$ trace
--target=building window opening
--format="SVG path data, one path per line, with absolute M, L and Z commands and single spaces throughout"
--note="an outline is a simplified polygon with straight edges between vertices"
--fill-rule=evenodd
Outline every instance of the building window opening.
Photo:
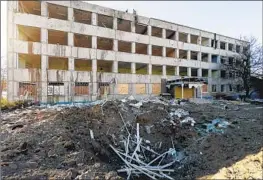
M 152 45 L 152 55 L 155 56 L 162 56 L 162 48 L 163 47 L 159 46 Z
M 102 27 L 107 28 L 113 29 L 113 17 L 100 14 L 98 14 L 98 26 Z
M 190 55 L 191 53 L 191 60 L 198 60 L 198 52 L 194 51 L 191 51 Z
M 147 75 L 148 73 L 148 64 L 142 63 L 136 63 L 136 74 L 138 74 Z
M 174 48 L 166 48 L 166 57 L 168 57 L 175 58 L 176 56 L 176 52 Z
M 40 33 L 41 29 L 39 28 L 34 27 L 19 25 L 17 25 L 18 31 L 18 39 L 22 41 L 39 42 L 41 42 L 41 31 Z
M 153 36 L 157 37 L 162 38 L 162 28 L 154 27 L 152 25 L 152 36 Z
M 59 31 L 52 30 L 48 30 L 48 44 L 52 44 L 67 45 L 68 43 L 68 39 L 67 32 Z
M 202 53 L 202 57 L 201 58 L 203 62 L 208 62 L 208 54 L 206 53 Z
M 152 74 L 155 75 L 162 75 L 162 66 L 158 65 L 152 65 Z
M 166 39 L 168 39 L 175 40 L 176 34 L 176 32 L 171 30 L 166 30 Z
M 191 37 L 191 43 L 194 44 L 198 44 L 198 36 L 194 35 L 190 35 Z
M 40 55 L 26 54 L 18 54 L 18 68 L 27 69 L 41 69 L 41 57 Z
M 48 17 L 51 18 L 59 19 L 63 20 L 67 20 L 68 18 L 68 8 L 64 6 L 52 4 L 48 3 Z
M 113 61 L 98 60 L 97 61 L 97 72 L 113 72 Z
M 131 21 L 126 20 L 118 18 L 117 20 L 118 24 L 117 29 L 121 31 L 130 32 L 131 32 Z
M 119 41 L 118 42 L 118 51 L 121 52 L 131 53 L 131 42 Z
M 145 35 L 147 35 L 148 31 L 148 29 L 147 25 L 140 24 L 136 24 L 135 27 L 135 33 Z
M 123 62 L 119 61 L 118 64 L 118 73 L 127 74 L 131 74 L 132 73 L 131 70 L 131 63 L 127 62 Z
M 40 16 L 41 14 L 41 2 L 39 1 L 25 1 L 19 0 L 18 2 L 18 6 L 19 12 L 24 13 L 32 14 Z
M 48 57 L 48 67 L 49 69 L 62 70 L 68 70 L 68 59 L 66 58 L 52 57 Z
M 97 49 L 106 50 L 113 50 L 113 39 L 104 38 L 100 37 L 97 37 Z
M 179 67 L 179 76 L 188 76 L 187 69 L 187 67 Z
M 92 62 L 91 60 L 83 59 L 75 59 L 74 64 L 74 70 L 77 71 L 92 71 Z
M 74 21 L 80 23 L 87 24 L 91 24 L 92 14 L 91 12 L 77 9 L 74 9 Z
M 187 43 L 187 34 L 185 33 L 179 32 L 179 41 Z
M 187 59 L 187 52 L 188 51 L 184 50 L 179 49 L 179 58 L 182 59 Z
M 76 47 L 91 48 L 92 46 L 92 36 L 85 35 L 79 34 L 74 34 L 74 46 Z
M 136 43 L 136 53 L 139 54 L 143 54 L 147 55 L 147 51 L 148 45 L 146 44 Z

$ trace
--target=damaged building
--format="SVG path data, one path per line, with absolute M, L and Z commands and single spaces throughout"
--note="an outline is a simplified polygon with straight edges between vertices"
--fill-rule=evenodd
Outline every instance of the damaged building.
M 194 93 L 188 89 L 197 87 L 185 87 L 185 92 L 179 92 L 190 97 L 203 97 L 218 92 L 230 92 L 237 83 L 233 76 L 227 76 L 226 72 L 221 70 L 220 66 L 222 62 L 226 63 L 231 58 L 231 62 L 235 63 L 234 56 L 242 50 L 242 42 L 236 39 L 193 28 L 152 18 L 143 17 L 138 14 L 119 11 L 79 1 L 8 1 L 8 99 L 12 101 L 23 97 L 45 103 L 60 102 L 76 102 L 87 101 L 105 98 L 119 98 L 127 95 L 142 96 L 149 96 L 160 95 L 162 88 L 161 84 L 162 79 L 171 80 L 182 77 L 191 78 L 204 78 L 209 82 L 197 88 Z

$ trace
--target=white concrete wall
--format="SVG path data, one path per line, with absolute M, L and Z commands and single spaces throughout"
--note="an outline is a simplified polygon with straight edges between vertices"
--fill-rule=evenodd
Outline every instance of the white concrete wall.
M 238 54 L 232 51 L 218 49 L 208 46 L 202 46 L 200 40 L 198 44 L 191 44 L 188 37 L 188 43 L 178 41 L 178 32 L 185 32 L 189 38 L 191 33 L 191 35 L 197 35 L 199 40 L 203 37 L 208 38 L 210 43 L 214 37 L 214 33 L 201 30 L 177 24 L 156 19 L 138 16 L 138 23 L 145 24 L 148 28 L 148 35 L 143 35 L 134 33 L 134 15 L 129 13 L 119 11 L 79 1 L 41 1 L 41 16 L 21 13 L 17 12 L 17 2 L 8 2 L 8 77 L 8 83 L 9 99 L 12 100 L 17 96 L 17 83 L 23 81 L 32 81 L 31 71 L 27 69 L 17 69 L 18 58 L 17 60 L 18 53 L 28 54 L 29 53 L 41 55 L 41 77 L 40 77 L 42 92 L 42 97 L 41 101 L 47 101 L 47 96 L 46 91 L 48 81 L 58 81 L 67 82 L 66 88 L 72 89 L 72 81 L 77 82 L 91 82 L 90 98 L 96 99 L 98 78 L 97 69 L 97 59 L 109 61 L 113 61 L 114 67 L 112 73 L 102 73 L 102 78 L 104 82 L 110 81 L 113 77 L 117 79 L 119 83 L 144 83 L 148 84 L 155 83 L 161 83 L 161 77 L 173 78 L 166 75 L 166 66 L 174 66 L 175 71 L 174 74 L 179 75 L 179 66 L 187 67 L 190 73 L 192 68 L 205 69 L 209 69 L 209 84 L 217 84 L 232 83 L 233 80 L 222 79 L 218 78 L 211 78 L 211 69 L 220 70 L 220 63 L 210 63 L 212 54 L 223 56 L 233 56 Z M 165 57 L 166 53 L 162 52 L 163 57 L 156 56 L 152 56 L 151 45 L 162 46 L 163 51 L 167 48 L 174 48 L 176 53 L 176 57 L 178 57 L 178 49 L 186 50 L 189 54 L 190 51 L 197 51 L 200 56 L 201 52 L 209 54 L 209 62 L 202 62 L 200 58 L 196 60 L 173 58 Z M 20 25 L 31 26 L 41 28 L 41 42 L 31 42 L 21 41 L 17 39 L 17 34 L 16 25 Z M 139 75 L 133 70 L 133 74 L 118 74 L 117 71 L 119 61 L 131 63 L 131 68 L 135 67 L 137 63 L 143 63 L 148 64 L 148 75 Z M 68 7 L 68 20 L 64 20 L 48 18 L 47 3 L 57 4 Z M 58 45 L 48 44 L 48 38 L 47 34 L 48 30 L 55 30 L 68 32 L 68 45 Z M 56 70 L 47 70 L 47 60 L 49 56 L 68 58 L 69 62 L 69 69 L 64 71 Z M 73 21 L 73 8 L 79 9 L 92 12 L 92 25 L 78 23 Z M 73 33 L 75 33 L 92 36 L 93 48 L 82 48 L 73 46 Z M 92 60 L 92 72 L 76 72 L 74 69 L 74 59 L 87 59 Z M 175 40 L 155 37 L 151 36 L 151 26 L 162 28 L 163 36 L 164 37 L 166 29 L 176 31 L 176 36 Z M 109 38 L 114 40 L 114 50 L 108 51 L 97 49 L 96 37 L 102 37 Z M 112 29 L 97 26 L 97 14 L 112 16 L 114 20 L 114 28 Z M 132 32 L 124 32 L 116 29 L 116 18 L 119 18 L 131 21 Z M 132 53 L 117 52 L 117 41 L 127 41 L 132 43 Z M 243 42 L 236 39 L 216 34 L 216 40 L 225 42 L 227 48 L 229 43 L 240 46 Z M 148 45 L 147 55 L 135 54 L 136 43 L 142 43 Z M 162 65 L 162 76 L 152 75 L 152 65 Z M 151 88 L 149 84 L 147 87 L 147 93 L 151 93 Z M 134 87 L 132 86 L 131 91 L 134 95 Z

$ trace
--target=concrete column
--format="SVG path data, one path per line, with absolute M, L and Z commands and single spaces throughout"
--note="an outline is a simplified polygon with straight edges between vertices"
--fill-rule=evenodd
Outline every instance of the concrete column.
M 162 56 L 165 57 L 166 57 L 166 47 L 162 47 Z
M 92 25 L 95 25 L 96 27 L 97 23 L 97 15 L 98 17 L 97 13 L 92 12 Z
M 217 44 L 217 48 L 220 49 L 220 41 L 218 39 Z
M 147 49 L 147 53 L 148 55 L 152 55 L 152 45 L 148 44 Z
M 136 53 L 136 46 L 135 42 L 132 42 L 131 52 L 134 53 Z
M 93 49 L 97 49 L 97 37 L 96 36 L 92 36 L 92 47 Z
M 211 46 L 212 39 L 210 37 L 208 40 L 208 47 L 212 47 Z
M 7 4 L 7 19 L 8 17 L 7 24 L 7 37 L 9 38 L 10 42 L 11 45 L 8 45 L 7 48 L 8 51 L 7 56 L 7 97 L 9 101 L 13 101 L 15 100 L 15 96 L 17 96 L 18 88 L 17 86 L 18 82 L 15 82 L 14 79 L 15 73 L 14 75 L 14 70 L 17 66 L 18 58 L 18 54 L 16 53 L 14 53 L 14 48 L 13 44 L 15 39 L 17 39 L 17 27 L 15 23 L 14 22 L 14 11 L 17 11 L 18 7 L 18 1 L 8 1 Z
M 148 36 L 151 36 L 151 31 L 152 29 L 150 25 L 147 26 L 148 29 L 147 30 Z
M 118 73 L 118 61 L 113 61 L 112 72 L 114 73 Z
M 96 59 L 92 59 L 92 100 L 96 100 L 97 96 L 97 61 Z
M 225 50 L 228 50 L 228 47 L 229 45 L 226 41 L 225 46 Z
M 68 20 L 70 21 L 74 21 L 74 13 L 73 8 L 68 7 Z
M 187 76 L 190 77 L 191 77 L 191 68 L 189 67 L 187 67 Z
M 241 45 L 240 46 L 240 53 L 244 53 L 243 52 L 244 47 Z
M 48 71 L 47 73 L 48 67 L 48 56 L 44 55 L 41 55 L 41 102 L 46 103 L 47 101 L 47 92 L 48 82 L 47 75 Z
M 9 101 L 13 101 L 15 100 L 14 97 L 16 96 L 18 89 L 15 88 L 14 74 L 14 70 L 16 66 L 18 59 L 18 55 L 17 53 L 9 52 L 8 51 L 7 60 L 8 58 L 7 65 L 7 88 L 8 94 L 7 92 L 7 97 Z
M 162 68 L 162 73 L 163 77 L 166 77 L 166 65 L 163 65 Z
M 175 69 L 175 75 L 178 76 L 179 76 L 179 66 L 176 66 Z
M 217 70 L 217 78 L 220 78 L 221 76 L 221 70 Z
M 147 67 L 148 75 L 152 75 L 152 64 L 148 64 L 148 69 Z
M 219 54 L 217 57 L 217 63 L 221 63 L 221 56 Z
M 187 35 L 187 43 L 191 43 L 191 34 L 189 32 Z
M 187 50 L 187 60 L 190 60 L 191 58 L 191 51 L 189 50 Z
M 131 72 L 132 74 L 136 74 L 136 65 L 133 61 L 131 64 Z
M 68 69 L 70 73 L 70 79 L 68 84 L 68 88 L 69 92 L 68 93 L 68 97 L 67 97 L 69 102 L 73 102 L 74 100 L 74 95 L 75 91 L 74 93 L 75 88 L 74 90 L 75 85 L 74 74 L 75 66 L 75 62 L 73 61 L 75 61 L 74 57 L 69 57 L 68 60 Z
M 175 40 L 178 41 L 179 41 L 179 33 L 180 32 L 176 31 L 175 36 Z
M 202 77 L 202 70 L 203 69 L 199 68 L 197 74 L 198 72 L 198 77 Z
M 208 78 L 211 78 L 212 76 L 212 70 L 210 69 L 208 69 Z
M 118 26 L 118 19 L 119 18 L 115 17 L 113 19 L 113 29 L 116 30 L 117 30 Z
M 69 32 L 68 33 L 68 46 L 74 46 L 74 37 L 73 33 Z
M 114 39 L 113 44 L 113 49 L 114 51 L 118 51 L 118 40 Z
M 48 92 L 47 94 L 48 82 L 47 76 L 48 70 L 48 56 L 44 55 L 41 55 L 41 102 L 45 103 L 47 102 L 47 98 Z M 48 41 L 48 30 L 46 29 L 41 28 L 41 40 L 42 46 L 43 46 L 47 45 Z M 43 2 L 44 2 L 45 5 L 47 9 L 47 4 L 45 1 L 42 1 L 41 0 L 41 5 L 42 5 Z M 44 7 L 41 7 L 41 12 L 42 10 L 42 8 Z
M 201 34 L 198 38 L 198 44 L 201 45 L 202 43 L 202 38 Z
M 217 84 L 216 87 L 216 92 L 221 92 L 221 84 Z
M 48 43 L 48 30 L 46 29 L 41 28 L 41 43 Z
M 135 22 L 133 20 L 131 23 L 131 32 L 135 33 L 136 29 L 135 28 Z
M 208 54 L 208 62 L 211 63 L 212 59 L 212 54 Z
M 198 61 L 202 61 L 202 57 L 201 54 L 202 56 L 201 52 L 198 52 L 198 53 L 197 57 Z
M 68 70 L 70 71 L 74 71 L 75 67 L 74 69 L 74 58 L 73 57 L 69 57 L 68 60 Z
M 179 59 L 179 48 L 177 48 L 176 51 L 176 58 Z
M 162 29 L 162 38 L 166 39 L 166 29 Z
M 48 12 L 47 3 L 46 1 L 41 1 L 41 16 L 47 17 L 48 16 Z

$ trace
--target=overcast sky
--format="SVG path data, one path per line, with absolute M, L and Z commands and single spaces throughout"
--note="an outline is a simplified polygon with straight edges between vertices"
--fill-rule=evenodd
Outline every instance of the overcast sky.
M 138 15 L 155 18 L 172 22 L 220 34 L 236 38 L 240 37 L 240 35 L 244 35 L 248 36 L 253 35 L 262 43 L 262 1 L 199 1 L 150 1 L 88 1 L 88 2 L 119 10 L 125 11 L 128 9 L 130 13 L 134 8 Z M 6 55 L 6 1 L 1 1 L 1 56 Z

